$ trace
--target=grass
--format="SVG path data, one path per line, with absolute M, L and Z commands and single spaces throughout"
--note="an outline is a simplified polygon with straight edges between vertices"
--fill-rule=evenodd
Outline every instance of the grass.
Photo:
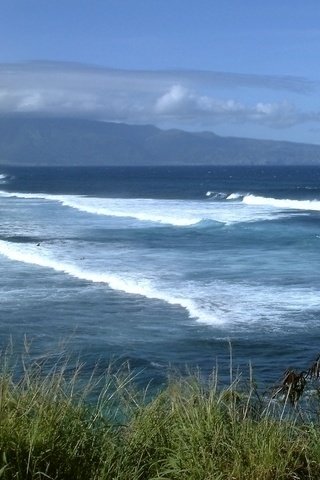
M 157 479 L 178 480 L 291 480 L 320 478 L 320 425 L 318 419 L 318 400 L 313 401 L 313 413 L 308 412 L 309 402 L 305 401 L 302 407 L 291 401 L 290 385 L 280 388 L 283 400 L 275 400 L 272 394 L 260 396 L 251 378 L 247 384 L 241 384 L 239 376 L 234 380 L 230 374 L 230 385 L 220 388 L 217 373 L 209 381 L 203 382 L 199 375 L 169 378 L 167 386 L 148 400 L 145 392 L 135 391 L 133 375 L 126 369 L 115 372 L 110 368 L 103 377 L 97 377 L 94 371 L 88 382 L 83 383 L 81 366 L 71 369 L 68 362 L 61 359 L 50 365 L 50 361 L 30 363 L 26 358 L 18 371 L 7 354 L 2 357 L 0 377 L 0 479 L 33 480 L 47 479 L 66 480 L 153 480 Z M 99 393 L 92 402 L 92 391 Z

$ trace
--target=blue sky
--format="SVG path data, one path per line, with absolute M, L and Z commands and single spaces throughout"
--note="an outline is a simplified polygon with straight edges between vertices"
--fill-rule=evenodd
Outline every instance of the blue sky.
M 191 130 L 210 130 L 219 134 L 320 143 L 320 4 L 318 0 L 288 0 L 263 2 L 259 0 L 197 0 L 0 0 L 1 25 L 0 38 L 0 114 L 13 114 L 69 116 L 132 123 L 152 123 L 164 128 L 176 127 Z

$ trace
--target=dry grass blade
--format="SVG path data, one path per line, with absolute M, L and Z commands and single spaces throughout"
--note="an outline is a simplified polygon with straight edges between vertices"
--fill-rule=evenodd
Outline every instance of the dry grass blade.
M 291 404 L 295 406 L 299 400 L 303 393 L 307 382 L 305 376 L 304 372 L 297 373 L 293 370 L 287 370 L 283 379 L 280 391 L 279 393 L 284 393 L 282 394 L 288 395 L 288 398 Z
M 320 375 L 320 354 L 315 361 L 309 369 L 307 373 L 307 377 L 311 379 L 319 379 Z

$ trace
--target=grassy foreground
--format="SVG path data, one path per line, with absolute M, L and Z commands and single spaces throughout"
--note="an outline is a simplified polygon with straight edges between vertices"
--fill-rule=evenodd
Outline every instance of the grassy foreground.
M 95 379 L 95 374 L 85 386 L 82 381 L 80 366 L 71 374 L 67 362 L 50 367 L 34 363 L 24 368 L 22 375 L 17 376 L 4 357 L 0 377 L 0 479 L 113 480 L 150 480 L 154 479 L 183 480 L 276 480 L 320 479 L 320 425 L 315 410 L 311 416 L 297 407 L 290 406 L 289 394 L 281 401 L 259 396 L 251 381 L 244 390 L 238 379 L 225 388 L 219 388 L 216 374 L 205 386 L 198 376 L 170 379 L 166 388 L 147 401 L 144 394 L 135 391 L 131 375 L 122 371 L 115 374 L 110 370 L 103 378 Z M 87 400 L 99 388 L 101 392 L 93 403 Z

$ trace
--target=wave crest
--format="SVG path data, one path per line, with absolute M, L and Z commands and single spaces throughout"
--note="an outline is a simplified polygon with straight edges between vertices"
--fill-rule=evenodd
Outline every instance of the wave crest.
M 149 279 L 126 278 L 110 273 L 104 273 L 86 270 L 71 262 L 61 261 L 52 258 L 50 254 L 46 253 L 39 253 L 37 246 L 25 246 L 12 245 L 8 242 L 0 240 L 0 254 L 11 260 L 51 269 L 57 272 L 63 273 L 80 280 L 95 283 L 100 283 L 108 285 L 111 289 L 133 295 L 139 295 L 149 299 L 153 299 L 163 301 L 170 305 L 176 305 L 185 309 L 191 318 L 199 319 L 203 322 L 208 322 L 208 314 L 210 317 L 210 322 L 218 324 L 222 322 L 215 318 L 210 311 L 210 315 L 192 300 L 182 296 L 172 295 L 168 292 L 162 291 L 156 288 Z
M 242 223 L 273 220 L 290 215 L 290 212 L 284 214 L 283 210 L 295 209 L 304 210 L 320 210 L 320 201 L 280 200 L 255 196 L 251 194 L 244 195 L 240 193 L 234 193 L 228 194 L 220 192 L 215 193 L 221 196 L 220 201 L 209 202 L 202 200 L 179 200 L 167 199 L 119 198 L 89 197 L 78 195 L 59 195 L 40 193 L 25 193 L 0 191 L 0 196 L 5 198 L 34 199 L 57 202 L 66 207 L 72 208 L 89 214 L 132 219 L 142 222 L 154 223 L 162 225 L 170 225 L 176 227 L 186 227 L 203 226 L 204 222 L 226 224 Z
M 270 197 L 256 196 L 251 194 L 247 195 L 243 198 L 243 203 L 247 205 L 258 206 L 268 206 L 280 209 L 302 210 L 309 211 L 320 211 L 320 201 L 315 199 L 316 200 L 305 200 L 283 199 L 278 199 Z
M 9 179 L 10 179 L 10 176 L 6 174 L 2 173 L 0 175 L 0 184 L 7 184 Z

